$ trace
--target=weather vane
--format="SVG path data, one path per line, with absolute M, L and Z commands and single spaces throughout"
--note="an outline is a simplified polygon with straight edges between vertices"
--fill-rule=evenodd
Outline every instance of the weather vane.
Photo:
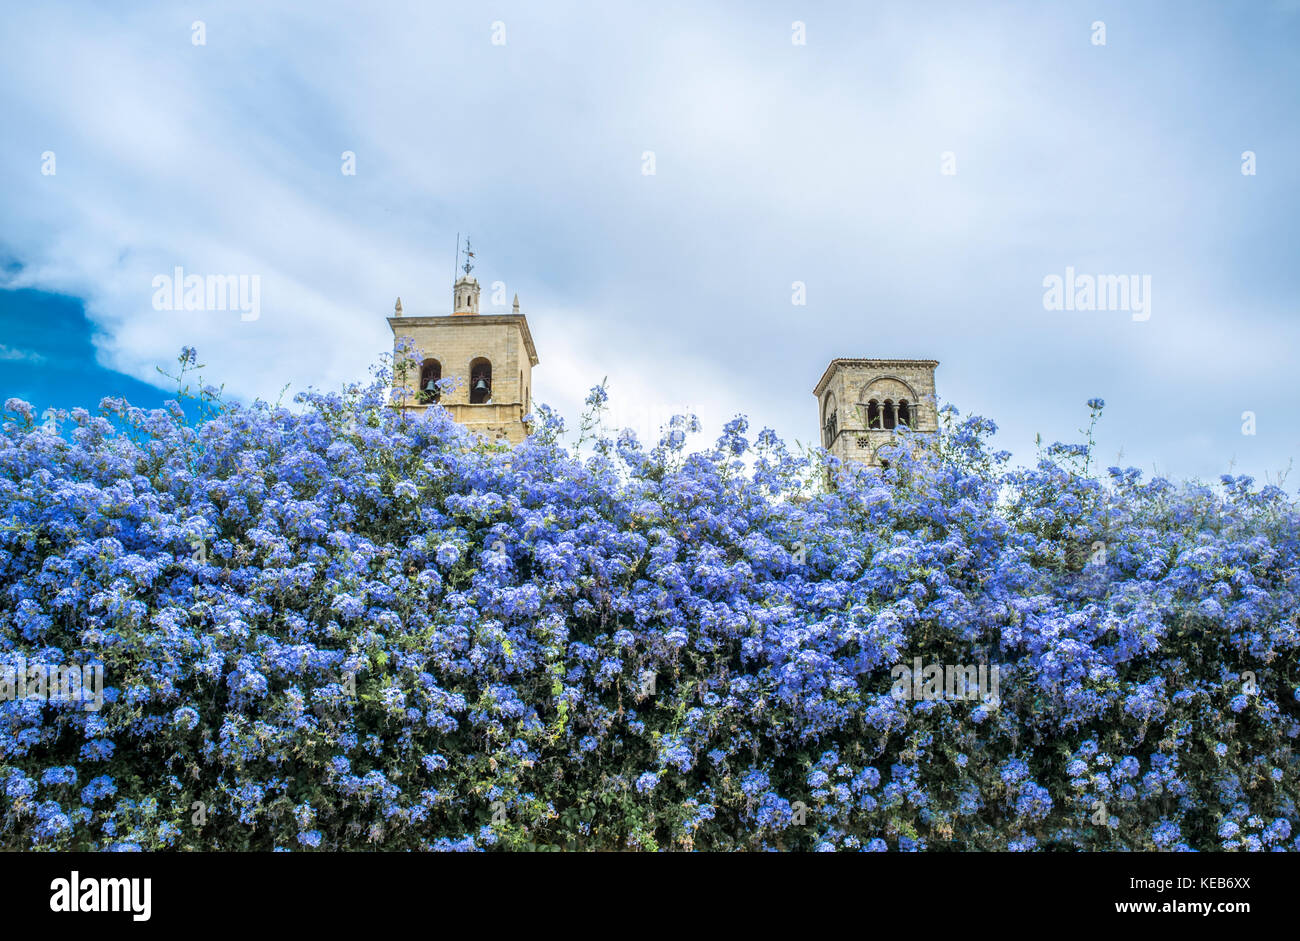
M 467 278 L 473 267 L 471 260 L 475 257 L 475 253 L 472 253 L 470 239 L 467 234 L 466 241 L 465 254 L 466 258 L 463 269 Z

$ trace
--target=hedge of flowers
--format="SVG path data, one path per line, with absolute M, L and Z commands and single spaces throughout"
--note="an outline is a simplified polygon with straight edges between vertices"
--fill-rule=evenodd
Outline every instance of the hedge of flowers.
M 206 388 L 191 409 L 142 410 L 115 399 L 41 421 L 25 401 L 8 400 L 0 447 L 0 666 L 78 664 L 103 669 L 102 709 L 53 696 L 0 701 L 0 847 L 7 849 L 410 850 L 549 849 L 738 850 L 1297 850 L 1300 515 L 1284 491 L 1240 477 L 1183 485 L 1120 468 L 1093 474 L 1091 444 L 1051 446 L 1030 469 L 989 448 L 992 423 L 945 410 L 943 431 L 923 442 L 905 432 L 885 471 L 839 464 L 823 452 L 793 453 L 772 433 L 732 420 L 712 448 L 686 448 L 698 421 L 676 418 L 653 447 L 600 428 L 604 390 L 593 390 L 580 444 L 542 407 L 531 440 L 513 448 L 473 438 L 441 409 L 395 409 L 382 372 L 373 385 L 299 396 L 300 408 L 227 404 Z M 998 667 L 997 697 L 899 696 L 894 666 L 918 663 Z

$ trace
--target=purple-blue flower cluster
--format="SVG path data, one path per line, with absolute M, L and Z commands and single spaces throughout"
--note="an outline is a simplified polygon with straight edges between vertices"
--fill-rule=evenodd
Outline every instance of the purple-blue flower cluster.
M 769 430 L 751 438 L 744 418 L 728 423 L 715 447 L 686 450 L 699 421 L 681 416 L 652 447 L 593 422 L 594 447 L 566 447 L 561 422 L 539 405 L 534 436 L 513 448 L 476 439 L 438 407 L 411 414 L 387 402 L 388 375 L 372 386 L 300 396 L 298 409 L 224 404 L 204 392 L 202 420 L 105 399 L 100 414 L 58 413 L 53 435 L 26 402 L 8 401 L 0 444 L 0 669 L 18 664 L 102 664 L 103 708 L 48 697 L 0 700 L 0 847 L 57 849 L 464 850 L 553 848 L 882 850 L 1297 849 L 1300 513 L 1281 489 L 1227 476 L 1216 486 L 1177 483 L 1114 467 L 1100 480 L 1086 473 L 1087 445 L 1050 448 L 1034 468 L 1015 468 L 987 446 L 993 423 L 945 411 L 943 431 L 926 441 L 907 435 L 884 472 L 839 463 L 823 452 L 794 456 Z M 891 667 L 914 662 L 999 668 L 996 700 L 891 696 Z

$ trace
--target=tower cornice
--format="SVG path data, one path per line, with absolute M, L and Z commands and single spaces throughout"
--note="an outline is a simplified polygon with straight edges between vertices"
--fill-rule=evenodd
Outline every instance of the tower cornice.
M 479 325 L 517 325 L 521 332 L 531 365 L 538 366 L 539 360 L 525 314 L 476 314 L 471 319 L 464 315 L 405 316 L 386 318 L 396 337 L 400 326 L 405 329 L 413 327 L 451 327 L 462 328 L 468 323 Z
M 830 362 L 813 391 L 814 395 L 820 397 L 838 367 L 860 367 L 874 369 L 893 367 L 917 367 L 929 369 L 933 369 L 939 365 L 938 361 L 927 359 L 867 358 L 837 358 Z

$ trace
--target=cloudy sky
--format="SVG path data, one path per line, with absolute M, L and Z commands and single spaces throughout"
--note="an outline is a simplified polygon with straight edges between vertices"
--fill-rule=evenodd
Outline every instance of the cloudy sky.
M 0 144 L 0 394 L 64 407 L 119 393 L 148 405 L 166 396 L 156 371 L 184 345 L 198 347 L 209 378 L 244 400 L 359 379 L 392 343 L 386 318 L 399 294 L 407 314 L 449 314 L 457 232 L 473 235 L 480 281 L 519 294 L 540 354 L 533 395 L 574 418 L 585 390 L 606 376 L 620 422 L 641 427 L 689 404 L 713 434 L 736 412 L 802 442 L 817 439 L 813 386 L 832 357 L 937 358 L 940 398 L 999 423 L 998 444 L 1030 462 L 1036 436 L 1074 440 L 1091 396 L 1106 398 L 1101 458 L 1181 477 L 1239 471 L 1272 478 L 1300 453 L 1297 296 L 1300 285 L 1300 3 L 957 2 L 501 3 L 369 3 L 26 4 L 7 10 L 0 48 L 4 129 Z M 261 314 L 250 322 L 236 312 L 154 310 L 154 278 L 179 266 L 188 273 L 258 275 Z M 1075 273 L 1150 278 L 1149 319 L 1126 310 L 1045 310 L 1044 279 Z M 343 152 L 355 153 L 355 176 L 343 173 Z M 806 305 L 793 303 L 795 281 L 806 285 Z M 1243 412 L 1254 412 L 1255 434 L 1243 434 Z

